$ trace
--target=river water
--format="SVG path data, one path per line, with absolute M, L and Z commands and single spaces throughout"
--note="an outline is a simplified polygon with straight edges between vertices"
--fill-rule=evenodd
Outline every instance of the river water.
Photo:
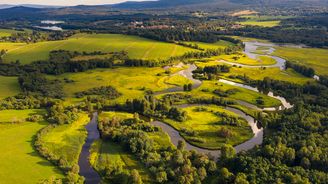
M 100 135 L 98 129 L 98 125 L 97 121 L 98 115 L 97 113 L 94 113 L 90 122 L 88 123 L 86 127 L 88 134 L 86 141 L 82 148 L 80 155 L 78 165 L 79 163 L 80 170 L 79 174 L 85 177 L 85 183 L 88 184 L 96 184 L 100 183 L 101 179 L 99 175 L 93 168 L 89 160 L 90 154 L 90 150 L 92 143 L 100 138 Z

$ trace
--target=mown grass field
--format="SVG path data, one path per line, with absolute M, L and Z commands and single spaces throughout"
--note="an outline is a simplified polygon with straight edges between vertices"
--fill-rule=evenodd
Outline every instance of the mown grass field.
M 287 60 L 302 64 L 313 68 L 316 72 L 317 74 L 322 75 L 328 75 L 328 49 L 308 48 L 301 48 L 281 47 L 276 47 L 276 51 L 272 54 L 283 58 Z
M 18 82 L 18 81 L 17 77 L 10 77 L 0 76 L 0 100 L 7 97 L 14 96 L 21 92 Z
M 34 184 L 40 182 L 41 180 L 48 179 L 53 176 L 59 178 L 63 177 L 63 173 L 53 165 L 38 154 L 33 147 L 34 136 L 43 128 L 49 124 L 45 122 L 26 122 L 25 118 L 32 114 L 42 114 L 45 112 L 38 110 L 23 110 L 21 111 L 11 110 L 9 111 L 0 111 L 0 122 L 7 122 L 13 119 L 21 119 L 23 122 L 16 124 L 0 123 L 0 153 L 1 151 L 0 158 L 1 162 L 0 167 L 0 183 L 9 184 L 15 184 L 19 183 Z
M 246 20 L 241 22 L 237 22 L 240 23 L 242 25 L 262 26 L 263 27 L 274 27 L 279 25 L 281 21 L 282 20 L 290 18 L 292 18 L 292 16 L 267 16 L 249 15 L 243 15 L 242 18 L 246 18 Z
M 188 115 L 188 120 L 183 122 L 177 122 L 170 119 L 166 119 L 165 122 L 169 124 L 178 130 L 179 130 L 181 135 L 189 142 L 197 146 L 205 148 L 214 149 L 219 149 L 225 144 L 237 145 L 249 139 L 253 136 L 251 129 L 246 121 L 243 121 L 242 126 L 231 126 L 220 123 L 221 117 L 215 115 L 214 112 L 223 112 L 231 116 L 239 116 L 236 114 L 221 108 L 217 106 L 209 106 L 201 106 L 207 111 L 196 111 L 196 107 L 192 107 L 184 108 Z M 233 136 L 226 138 L 220 137 L 218 133 L 221 128 L 223 127 L 228 129 L 232 132 Z M 183 128 L 189 131 L 194 131 L 196 135 L 189 135 L 183 132 Z
M 221 48 L 221 49 L 225 48 L 229 46 L 233 46 L 234 45 L 230 42 L 222 40 L 219 41 L 215 43 L 211 43 L 197 42 L 186 42 L 184 43 L 193 44 L 197 44 L 200 48 L 205 49 L 216 49 Z
M 48 55 L 51 50 L 56 50 L 60 49 L 74 51 L 85 51 L 89 52 L 96 51 L 108 52 L 119 51 L 128 51 L 130 58 L 147 59 L 165 59 L 174 56 L 182 55 L 186 52 L 196 50 L 189 48 L 177 45 L 177 44 L 161 42 L 147 39 L 135 36 L 122 35 L 116 34 L 78 34 L 73 36 L 66 40 L 58 41 L 45 42 L 41 42 L 33 44 L 21 44 L 17 49 L 17 45 L 5 43 L 1 44 L 0 48 L 7 48 L 4 46 L 12 47 L 16 46 L 16 49 L 8 48 L 9 52 L 5 56 L 4 58 L 6 62 L 15 61 L 18 59 L 24 64 L 26 64 L 36 60 L 44 60 L 48 59 Z
M 267 27 L 274 27 L 279 25 L 281 21 L 277 20 L 271 21 L 259 21 L 251 20 L 247 20 L 243 22 L 238 22 L 239 24 L 244 25 L 256 26 Z
M 90 120 L 87 114 L 82 114 L 81 112 L 79 119 L 71 124 L 59 125 L 53 129 L 41 138 L 42 147 L 48 150 L 53 154 L 56 155 L 57 159 L 63 159 L 67 162 L 67 166 L 71 168 L 74 164 L 78 164 L 78 161 L 81 150 L 87 136 L 87 132 L 86 131 L 85 126 Z
M 6 29 L 0 29 L 0 37 L 6 37 L 11 36 L 11 34 L 15 32 L 14 30 Z
M 116 88 L 123 95 L 114 101 L 119 102 L 124 102 L 128 99 L 131 99 L 143 97 L 146 90 L 159 91 L 175 86 L 166 83 L 169 75 L 165 73 L 165 69 L 158 67 L 154 68 L 144 67 L 120 67 L 122 68 L 108 69 L 98 69 L 80 73 L 69 73 L 61 75 L 55 78 L 62 80 L 65 78 L 76 81 L 72 83 L 64 83 L 64 91 L 67 97 L 74 98 L 74 93 L 84 91 L 92 88 L 111 85 Z M 169 79 L 179 86 L 180 80 L 173 79 Z M 49 78 L 54 78 L 54 76 L 49 76 Z M 183 85 L 185 81 L 183 81 Z

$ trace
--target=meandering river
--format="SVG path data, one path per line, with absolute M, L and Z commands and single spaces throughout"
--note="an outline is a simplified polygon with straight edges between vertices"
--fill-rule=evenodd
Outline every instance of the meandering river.
M 93 168 L 89 160 L 90 154 L 90 150 L 92 143 L 100 138 L 100 134 L 98 130 L 98 125 L 97 121 L 98 117 L 98 113 L 94 113 L 91 120 L 87 126 L 86 127 L 88 134 L 86 141 L 82 148 L 80 155 L 78 165 L 79 163 L 80 170 L 79 174 L 85 177 L 85 183 L 88 184 L 96 184 L 100 183 L 101 179 L 99 175 Z

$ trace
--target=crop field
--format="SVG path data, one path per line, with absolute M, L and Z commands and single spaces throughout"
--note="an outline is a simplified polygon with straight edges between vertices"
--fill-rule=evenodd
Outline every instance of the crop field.
M 78 159 L 83 145 L 87 136 L 87 133 L 84 127 L 89 121 L 88 114 L 79 114 L 79 119 L 71 124 L 59 125 L 52 129 L 46 134 L 41 138 L 42 147 L 48 150 L 59 159 L 62 159 L 66 161 L 68 167 L 72 167 L 73 165 L 78 163 Z
M 80 73 L 69 73 L 61 75 L 55 78 L 62 80 L 65 78 L 75 81 L 72 83 L 64 83 L 64 91 L 67 97 L 74 97 L 75 93 L 87 90 L 92 88 L 104 86 L 108 86 L 109 85 L 116 88 L 119 92 L 123 95 L 116 100 L 119 102 L 124 102 L 128 99 L 132 99 L 140 97 L 144 97 L 143 96 L 146 90 L 159 91 L 175 86 L 165 83 L 168 78 L 168 74 L 165 74 L 165 70 L 159 67 L 155 68 L 141 67 L 120 67 L 122 68 L 108 69 L 98 69 Z M 185 80 L 182 80 L 183 84 L 178 83 L 182 81 L 172 78 L 174 79 L 169 79 L 176 85 L 181 85 L 185 84 Z M 54 76 L 49 76 L 50 78 L 54 78 Z
M 43 158 L 34 150 L 33 146 L 34 136 L 43 128 L 49 124 L 45 122 L 26 122 L 25 120 L 29 115 L 36 114 L 42 114 L 45 112 L 38 110 L 24 110 L 20 111 L 12 110 L 8 110 L 4 111 L 0 111 L 0 122 L 10 122 L 17 119 L 21 120 L 20 123 L 0 123 L 0 145 L 1 143 L 0 152 L 1 152 L 0 157 L 1 161 L 0 168 L 0 183 L 12 184 L 21 183 L 29 183 L 33 184 L 52 177 L 62 178 L 63 176 L 62 172 L 49 162 Z
M 170 119 L 166 119 L 165 122 L 169 124 L 178 130 L 179 130 L 181 135 L 189 142 L 197 146 L 205 148 L 214 149 L 219 149 L 222 145 L 227 143 L 233 145 L 239 144 L 251 138 L 253 134 L 247 122 L 242 120 L 242 126 L 235 126 L 225 125 L 221 122 L 222 118 L 214 114 L 216 112 L 225 113 L 231 116 L 237 117 L 238 115 L 226 110 L 216 106 L 200 106 L 206 110 L 198 111 L 197 108 L 199 107 L 192 107 L 184 108 L 188 115 L 188 120 L 183 122 L 177 122 Z M 233 136 L 225 138 L 219 136 L 219 130 L 223 128 L 228 129 Z M 194 132 L 193 136 L 184 132 Z
M 328 75 L 328 50 L 326 49 L 310 48 L 301 48 L 281 47 L 276 47 L 276 51 L 272 54 L 286 59 L 287 60 L 306 65 L 306 66 L 311 67 L 315 70 L 317 74 L 322 75 Z
M 17 77 L 10 77 L 0 76 L 0 100 L 4 98 L 17 95 L 20 91 L 20 87 L 19 86 Z
M 279 25 L 281 21 L 277 20 L 271 21 L 262 21 L 246 20 L 248 21 L 240 22 L 239 23 L 239 24 L 244 25 L 256 26 L 267 27 L 274 27 Z
M 8 54 L 6 54 L 4 58 L 6 62 L 15 61 L 18 59 L 24 64 L 26 64 L 36 60 L 44 60 L 48 59 L 48 55 L 50 51 L 60 49 L 74 51 L 88 51 L 86 52 L 99 51 L 106 52 L 123 51 L 123 50 L 128 52 L 131 58 L 146 59 L 165 59 L 174 56 L 182 55 L 189 51 L 193 51 L 194 49 L 189 48 L 170 43 L 161 42 L 133 36 L 113 34 L 78 34 L 66 40 L 46 42 L 41 42 L 33 44 L 20 44 L 19 48 L 14 49 L 4 47 L 7 45 L 13 47 L 12 44 L 8 44 L 0 45 L 0 49 L 4 48 L 9 50 Z

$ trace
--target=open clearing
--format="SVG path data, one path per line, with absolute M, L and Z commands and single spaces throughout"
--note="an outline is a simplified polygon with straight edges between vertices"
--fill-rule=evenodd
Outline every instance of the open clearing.
M 19 92 L 20 94 L 20 88 L 19 86 L 17 77 L 10 77 L 0 76 L 0 100 L 4 98 L 17 95 Z
M 169 119 L 165 119 L 165 122 L 169 124 L 179 131 L 182 136 L 189 142 L 197 146 L 205 148 L 214 149 L 218 149 L 225 144 L 237 145 L 249 139 L 253 136 L 251 129 L 246 121 L 242 120 L 242 126 L 235 126 L 225 125 L 219 122 L 223 119 L 221 117 L 214 114 L 216 112 L 225 113 L 230 116 L 239 117 L 235 113 L 225 110 L 217 106 L 209 106 L 200 106 L 207 110 L 198 111 L 197 108 L 199 107 L 189 107 L 182 109 L 187 112 L 188 116 L 188 120 L 181 122 L 177 122 L 173 120 Z M 219 136 L 219 130 L 223 128 L 223 127 L 231 131 L 232 135 L 231 137 L 224 138 Z M 186 131 L 190 132 L 194 132 L 194 136 L 184 132 Z
M 23 121 L 22 123 L 14 124 L 8 124 L 6 123 L 1 125 L 0 134 L 0 145 L 1 143 L 0 152 L 1 152 L 0 157 L 1 162 L 0 167 L 0 183 L 12 184 L 23 183 L 28 183 L 33 184 L 37 183 L 41 180 L 48 179 L 53 176 L 56 177 L 63 177 L 62 172 L 49 162 L 41 157 L 34 149 L 33 146 L 34 137 L 37 133 L 37 132 L 49 124 L 45 122 L 29 122 Z M 25 119 L 31 114 L 38 114 L 43 112 L 39 110 L 31 110 L 17 111 L 13 110 L 11 111 L 0 111 L 0 122 L 6 122 L 10 121 L 14 118 Z
M 144 67 L 120 67 L 122 68 L 108 69 L 101 69 L 91 70 L 86 72 L 76 73 L 69 73 L 58 76 L 48 76 L 51 78 L 56 78 L 62 80 L 65 78 L 75 81 L 72 83 L 64 83 L 64 91 L 67 97 L 74 97 L 75 93 L 87 90 L 92 88 L 104 86 L 108 86 L 109 85 L 116 88 L 123 95 L 116 100 L 118 102 L 124 102 L 128 99 L 131 99 L 143 97 L 146 90 L 159 91 L 175 86 L 174 85 L 170 85 L 165 82 L 168 78 L 168 74 L 165 74 L 165 69 L 158 67 L 154 68 Z M 179 84 L 180 80 L 173 79 L 170 79 L 177 85 L 182 85 L 186 82 L 182 80 L 183 84 Z
M 311 67 L 315 70 L 317 74 L 322 75 L 328 75 L 328 49 L 308 48 L 301 48 L 281 47 L 276 47 L 276 51 L 272 54 L 283 58 L 287 60 L 302 64 Z
M 58 41 L 41 42 L 33 44 L 20 44 L 18 49 L 17 44 L 1 43 L 0 48 L 4 48 L 9 50 L 8 54 L 6 54 L 4 58 L 6 62 L 15 61 L 18 59 L 24 64 L 30 63 L 30 62 L 38 60 L 44 60 L 48 59 L 48 55 L 50 51 L 60 49 L 74 51 L 88 51 L 86 52 L 99 51 L 106 52 L 123 51 L 123 50 L 128 52 L 131 58 L 146 59 L 165 59 L 174 56 L 182 55 L 189 51 L 198 51 L 193 49 L 185 47 L 170 43 L 161 42 L 133 36 L 114 34 L 78 34 L 73 36 L 66 40 Z M 12 48 L 16 46 L 16 50 Z
M 212 58 L 215 59 L 222 60 L 234 63 L 246 65 L 255 66 L 261 66 L 272 65 L 276 64 L 276 60 L 267 56 L 261 56 L 256 59 L 249 58 L 246 54 L 245 54 L 237 53 L 239 54 L 227 55 L 223 55 L 216 57 Z
M 79 119 L 71 124 L 61 125 L 57 126 L 50 131 L 41 138 L 42 143 L 42 147 L 48 150 L 57 157 L 58 160 L 63 158 L 67 162 L 67 166 L 70 167 L 78 163 L 79 156 L 83 145 L 87 136 L 87 132 L 86 131 L 85 126 L 90 120 L 87 114 L 79 114 Z

